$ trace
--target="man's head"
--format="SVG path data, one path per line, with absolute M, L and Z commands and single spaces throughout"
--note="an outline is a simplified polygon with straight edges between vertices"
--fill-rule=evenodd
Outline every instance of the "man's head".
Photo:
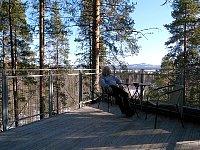
M 105 76 L 107 76 L 111 74 L 111 70 L 109 66 L 105 66 L 102 71 L 102 75 Z

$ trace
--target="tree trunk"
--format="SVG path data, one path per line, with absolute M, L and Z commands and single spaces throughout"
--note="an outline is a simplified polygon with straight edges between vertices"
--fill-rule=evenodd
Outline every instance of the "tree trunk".
M 100 0 L 94 0 L 93 3 L 93 28 L 92 45 L 92 65 L 93 73 L 95 73 L 95 75 L 92 75 L 92 87 L 93 85 L 92 93 L 95 94 L 93 93 L 99 90 L 99 39 L 100 34 L 99 30 L 100 14 L 100 8 L 99 10 L 100 4 Z M 93 94 L 92 99 L 94 99 L 94 95 Z
M 15 56 L 13 46 L 13 33 L 12 35 L 13 30 L 12 25 L 11 10 L 11 1 L 9 0 L 9 18 L 10 34 L 10 40 L 11 56 L 11 63 L 12 75 L 13 77 L 17 75 L 16 74 L 15 69 L 16 69 L 15 64 Z M 18 125 L 18 107 L 17 96 L 17 92 L 16 88 L 17 90 L 16 78 L 13 78 L 13 92 L 14 108 L 15 124 L 16 128 Z
M 40 0 L 40 75 L 42 75 L 43 75 L 43 70 L 41 69 L 44 69 L 44 0 Z M 40 79 L 40 119 L 43 119 L 44 117 L 45 100 L 44 95 L 45 95 L 44 92 L 44 78 L 41 76 Z
M 5 51 L 5 31 L 3 31 L 3 34 L 2 45 L 3 59 L 3 69 L 6 69 L 6 59 L 5 54 L 6 56 Z
M 187 3 L 185 3 L 185 9 L 184 16 L 185 20 L 184 25 L 184 46 L 183 44 L 184 48 L 184 65 L 183 63 L 184 67 L 184 73 L 183 78 L 184 76 L 183 81 L 184 86 L 183 95 L 184 95 L 183 104 L 185 104 L 185 97 L 186 83 L 187 69 L 188 71 L 187 65 L 188 61 L 187 56 L 187 25 L 186 21 L 187 13 Z

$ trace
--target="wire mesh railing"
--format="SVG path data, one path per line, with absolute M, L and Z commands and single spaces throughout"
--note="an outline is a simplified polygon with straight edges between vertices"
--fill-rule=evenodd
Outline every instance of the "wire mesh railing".
M 52 115 L 63 113 L 79 107 L 81 101 L 82 102 L 86 99 L 82 93 L 90 93 L 90 84 L 91 74 L 88 75 L 80 73 L 80 70 L 47 70 L 43 70 L 43 75 L 39 75 L 39 70 L 15 70 L 16 76 L 12 76 L 11 70 L 4 70 L 1 80 L 2 84 L 1 99 L 1 106 L 0 112 L 2 117 L 1 122 L 1 130 L 5 130 L 26 124 L 39 120 L 41 114 L 40 109 L 41 105 L 40 96 L 40 79 L 42 76 L 44 83 L 44 88 L 43 93 L 44 95 L 43 100 L 44 106 L 44 110 L 43 114 L 45 118 L 49 117 Z M 92 97 L 87 95 L 87 99 Z M 82 81 L 84 77 L 84 82 Z M 15 82 L 15 84 L 12 83 Z
M 43 69 L 43 75 L 40 75 L 39 69 L 32 70 L 15 70 L 15 76 L 12 75 L 12 70 L 1 70 L 2 75 L 0 78 L 1 85 L 0 92 L 0 110 L 1 120 L 0 122 L 1 130 L 5 130 L 40 120 L 40 116 L 41 114 L 40 109 L 41 105 L 40 96 L 40 79 L 42 76 L 44 83 L 44 102 L 44 111 L 43 113 L 45 118 L 50 117 L 54 115 L 62 113 L 67 112 L 80 107 L 85 103 L 91 101 L 93 97 L 92 94 L 92 71 L 88 69 L 81 69 L 77 70 L 73 69 L 69 70 L 53 69 Z M 133 70 L 115 70 L 115 75 L 119 77 L 123 82 L 134 83 L 132 82 L 148 83 L 154 86 L 161 86 L 171 84 L 178 82 L 185 85 L 184 103 L 183 105 L 199 109 L 200 105 L 200 83 L 199 70 L 191 70 L 186 73 L 179 70 Z M 94 98 L 98 98 L 101 94 L 97 91 Z M 145 94 L 145 93 L 146 88 L 141 92 Z M 134 87 L 130 87 L 134 90 Z
M 174 70 L 170 69 L 150 70 L 142 70 L 144 69 L 138 70 L 139 69 L 133 70 L 116 70 L 115 74 L 120 77 L 120 78 L 123 82 L 127 82 L 131 83 L 135 82 L 144 83 L 148 83 L 152 85 L 150 86 L 163 86 L 171 84 L 180 84 L 184 85 L 183 104 L 184 106 L 193 108 L 198 109 L 200 108 L 200 75 L 199 77 L 200 72 L 200 68 L 192 68 L 188 70 Z M 130 87 L 133 89 L 134 91 L 134 87 Z

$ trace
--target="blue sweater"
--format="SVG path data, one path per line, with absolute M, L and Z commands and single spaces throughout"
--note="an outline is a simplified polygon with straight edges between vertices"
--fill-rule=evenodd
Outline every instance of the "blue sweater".
M 112 75 L 106 76 L 100 75 L 100 77 L 99 82 L 101 87 L 106 88 L 110 87 L 112 85 L 118 86 L 118 84 L 121 84 L 121 81 L 119 80 L 120 79 Z

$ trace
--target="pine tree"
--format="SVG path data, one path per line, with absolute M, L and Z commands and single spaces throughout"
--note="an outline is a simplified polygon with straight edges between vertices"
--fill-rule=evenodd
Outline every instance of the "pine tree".
M 165 44 L 170 50 L 168 55 L 175 59 L 172 61 L 179 66 L 176 67 L 182 68 L 180 67 L 184 68 L 187 66 L 195 65 L 199 65 L 199 58 L 200 32 L 200 27 L 199 23 L 200 17 L 199 19 L 200 9 L 200 2 L 197 0 L 174 0 L 172 4 L 173 11 L 171 16 L 175 19 L 172 23 L 164 25 L 166 28 L 172 35 L 169 39 Z
M 99 22 L 100 32 L 99 38 L 100 42 L 99 53 L 100 65 L 104 65 L 106 63 L 112 63 L 116 62 L 120 63 L 124 62 L 120 58 L 126 57 L 124 56 L 128 55 L 137 53 L 139 48 L 137 44 L 137 39 L 133 35 L 136 31 L 133 26 L 134 26 L 134 19 L 130 18 L 130 14 L 134 12 L 134 4 L 131 4 L 130 1 L 117 1 L 102 0 L 100 3 L 100 18 Z M 91 33 L 92 29 L 91 29 L 93 22 L 93 17 L 92 15 L 93 9 L 92 0 L 83 0 L 82 3 L 80 19 L 79 18 L 80 30 L 79 37 L 84 40 L 80 41 L 82 50 L 80 49 L 78 54 L 83 56 L 81 57 L 88 61 L 84 63 L 89 65 L 88 60 L 89 62 L 88 56 L 83 54 L 89 54 Z
M 104 65 L 106 63 L 114 63 L 113 59 L 114 60 L 119 62 L 120 65 L 123 62 L 118 58 L 126 56 L 126 54 L 134 54 L 138 52 L 138 47 L 136 41 L 136 39 L 132 36 L 135 31 L 133 27 L 134 21 L 130 18 L 130 14 L 134 11 L 134 4 L 131 5 L 129 0 L 128 1 L 118 0 L 120 1 L 106 0 L 83 0 L 80 8 L 81 12 L 79 22 L 80 32 L 79 36 L 81 37 L 82 47 L 83 52 L 79 52 L 79 54 L 88 54 L 90 55 L 82 55 L 82 58 L 88 58 L 87 56 L 91 59 L 85 59 L 87 63 L 85 64 L 90 64 L 90 67 L 95 70 L 95 75 L 92 76 L 92 84 L 94 88 L 91 93 L 94 93 L 94 91 L 98 91 L 98 77 L 100 65 Z M 87 46 L 86 48 L 83 46 Z
M 200 51 L 199 47 L 200 43 L 200 20 L 199 16 L 200 12 L 200 4 L 199 0 L 173 0 L 172 6 L 173 10 L 172 13 L 172 18 L 173 16 L 174 20 L 172 23 L 164 25 L 166 28 L 172 35 L 169 39 L 165 44 L 169 48 L 169 52 L 166 57 L 167 58 L 172 61 L 176 68 L 177 69 L 179 69 L 179 73 L 181 68 L 185 70 L 184 71 L 183 80 L 181 84 L 183 84 L 185 88 L 184 92 L 183 90 L 184 102 L 186 103 L 188 99 L 187 100 L 188 95 L 193 95 L 198 93 L 192 93 L 188 92 L 191 90 L 186 90 L 187 88 L 190 89 L 191 87 L 197 91 L 198 87 L 192 84 L 191 86 L 191 83 L 197 82 L 195 76 L 192 75 L 197 74 L 198 74 L 198 70 L 194 69 L 194 67 L 196 67 L 200 65 Z M 162 66 L 164 63 L 166 62 L 162 62 Z
M 66 65 L 69 66 L 68 53 L 69 55 L 69 44 L 67 36 L 68 34 L 61 18 L 59 11 L 60 10 L 59 5 L 57 1 L 54 1 L 51 8 L 51 15 L 50 19 L 46 25 L 46 30 L 48 37 L 46 37 L 47 41 L 46 48 L 48 51 L 48 53 L 46 50 L 46 56 L 50 57 L 51 60 L 48 60 L 51 62 L 51 66 L 57 67 Z M 46 59 L 47 61 L 47 58 Z
M 13 68 L 17 67 L 20 68 L 24 66 L 28 67 L 30 63 L 34 64 L 35 58 L 34 60 L 35 54 L 32 50 L 31 51 L 30 45 L 32 41 L 32 36 L 30 33 L 30 27 L 27 22 L 26 20 L 25 9 L 26 4 L 25 3 L 21 3 L 21 1 L 12 0 L 9 5 L 9 3 L 5 1 L 2 1 L 1 6 L 2 6 L 1 13 L 1 33 L 3 38 L 4 47 L 2 43 L 2 53 L 4 53 L 4 57 L 3 60 L 10 58 L 12 58 L 12 64 L 18 65 L 16 66 L 13 65 Z M 12 55 L 8 56 L 8 51 L 10 51 Z M 9 37 L 12 37 L 12 42 L 11 40 Z M 10 24 L 11 27 L 7 26 Z M 32 61 L 28 63 L 27 62 L 27 61 Z M 9 12 L 9 7 L 10 5 L 10 10 Z M 6 60 L 11 62 L 11 60 Z M 9 64 L 9 62 L 6 63 Z
M 30 45 L 29 45 L 32 39 L 32 37 L 29 31 L 29 26 L 26 21 L 25 8 L 25 4 L 18 0 L 10 0 L 8 1 L 3 1 L 0 3 L 2 7 L 0 16 L 1 18 L 1 22 L 0 31 L 2 35 L 2 52 L 3 68 L 5 69 L 9 67 L 12 69 L 12 76 L 14 76 L 18 75 L 15 70 L 16 69 L 20 68 L 25 65 L 27 66 L 30 62 L 24 61 L 28 59 L 30 60 L 28 61 L 33 60 L 28 58 L 33 57 L 34 57 L 34 52 L 30 50 Z M 18 126 L 19 111 L 18 108 L 19 102 L 17 88 L 18 81 L 17 78 L 13 78 L 12 82 L 13 92 L 13 100 L 15 120 L 15 125 Z

